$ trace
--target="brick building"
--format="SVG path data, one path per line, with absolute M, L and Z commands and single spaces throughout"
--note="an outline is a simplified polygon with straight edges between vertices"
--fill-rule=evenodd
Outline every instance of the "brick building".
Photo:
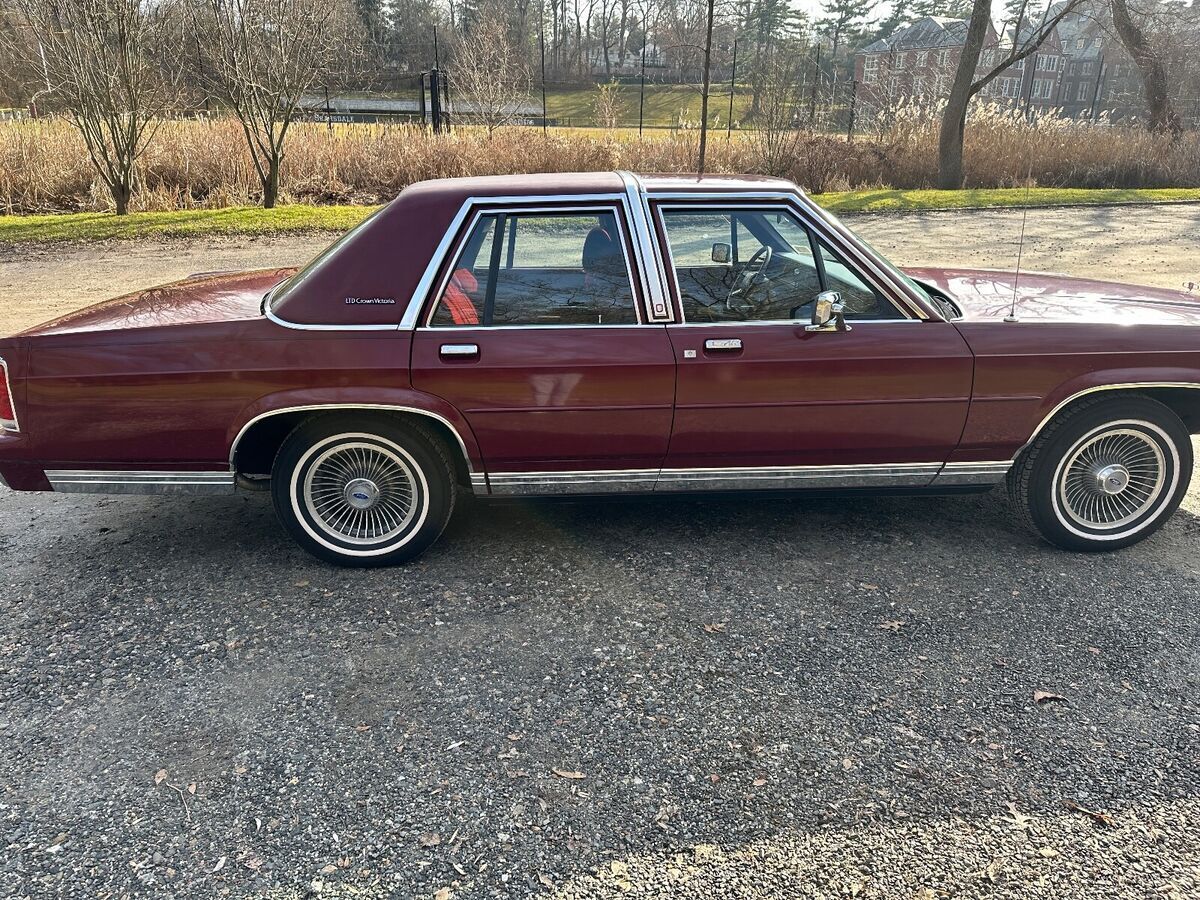
M 1034 54 L 1008 67 L 981 92 L 982 98 L 1042 113 L 1057 111 L 1072 117 L 1090 117 L 1106 111 L 1113 119 L 1137 113 L 1140 95 L 1140 80 L 1136 69 L 1100 18 L 1085 10 L 1067 16 Z M 923 18 L 859 50 L 855 58 L 855 76 L 863 103 L 883 109 L 905 100 L 930 101 L 947 97 L 965 41 L 968 20 L 932 16 Z M 990 22 L 979 64 L 979 74 L 989 71 L 1011 48 L 1015 39 L 1022 42 L 1037 25 L 1027 23 L 1019 32 L 1010 26 L 1000 35 Z M 1049 15 L 1053 18 L 1057 8 L 1052 6 Z

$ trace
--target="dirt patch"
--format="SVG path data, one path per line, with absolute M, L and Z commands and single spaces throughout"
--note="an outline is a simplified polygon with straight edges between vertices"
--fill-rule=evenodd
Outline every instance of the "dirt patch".
M 92 245 L 52 245 L 0 249 L 0 334 L 11 333 L 100 300 L 201 272 L 302 264 L 335 237 L 324 233 L 273 238 L 226 238 L 160 240 L 146 243 L 120 242 Z M 1051 271 L 1177 288 L 1190 279 L 1200 281 L 1195 235 L 1200 231 L 1200 205 L 1184 204 L 1152 207 L 1100 207 L 1029 210 L 1023 264 L 1027 270 Z M 850 216 L 846 221 L 897 264 L 1011 268 L 1015 262 L 1022 212 L 1015 210 L 993 210 Z

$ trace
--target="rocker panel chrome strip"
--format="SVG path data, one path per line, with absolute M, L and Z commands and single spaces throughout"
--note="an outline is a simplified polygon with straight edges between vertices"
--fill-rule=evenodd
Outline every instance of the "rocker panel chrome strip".
M 986 485 L 998 483 L 1004 479 L 1013 464 L 1013 460 L 1002 460 L 1000 461 L 970 462 L 949 463 L 945 465 L 934 480 L 933 486 Z
M 222 494 L 235 492 L 234 476 L 228 472 L 59 470 L 46 470 L 45 474 L 54 491 L 68 493 L 153 494 Z
M 516 494 L 535 495 L 585 493 L 656 492 L 682 491 L 862 487 L 916 487 L 929 485 L 942 467 L 941 462 L 903 464 L 710 468 L 605 470 L 503 473 L 488 474 L 492 494 Z M 481 481 L 473 483 L 478 494 L 486 490 Z

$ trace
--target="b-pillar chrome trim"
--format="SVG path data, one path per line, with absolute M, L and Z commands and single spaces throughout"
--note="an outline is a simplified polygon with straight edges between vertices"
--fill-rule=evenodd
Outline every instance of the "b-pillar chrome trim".
M 942 464 L 938 462 L 859 465 L 745 467 L 723 468 L 544 471 L 501 473 L 473 476 L 472 485 L 477 494 L 495 495 L 545 495 L 708 491 L 777 490 L 989 486 L 1001 481 L 1012 464 L 1012 460 Z
M 673 320 L 673 312 L 663 277 L 664 263 L 652 224 L 648 199 L 640 181 L 633 173 L 626 171 L 617 171 L 625 187 L 627 212 L 633 224 L 635 250 L 642 275 L 642 282 L 646 300 L 648 321 L 652 323 L 665 323 Z
M 206 472 L 185 471 L 46 470 L 45 474 L 54 491 L 66 493 L 153 494 L 226 494 L 235 492 L 234 474 L 226 471 Z

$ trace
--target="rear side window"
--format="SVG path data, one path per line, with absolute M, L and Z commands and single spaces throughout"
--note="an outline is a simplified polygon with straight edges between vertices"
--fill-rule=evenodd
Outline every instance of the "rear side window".
M 435 326 L 470 326 L 607 325 L 636 324 L 638 319 L 624 240 L 614 211 L 543 213 L 491 213 L 478 217 L 458 256 L 429 323 Z

